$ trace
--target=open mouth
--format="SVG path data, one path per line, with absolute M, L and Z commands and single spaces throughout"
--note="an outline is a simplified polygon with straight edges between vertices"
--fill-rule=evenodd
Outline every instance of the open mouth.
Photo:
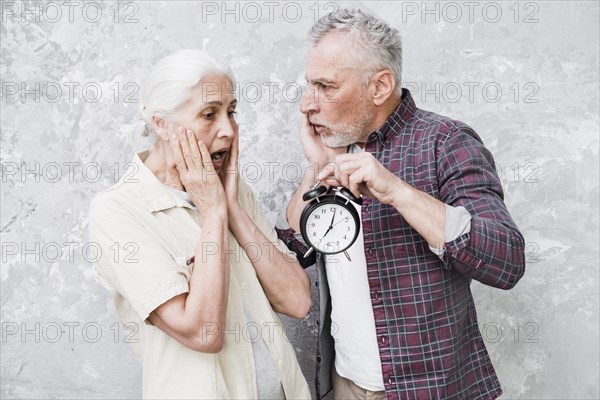
M 321 134 L 326 130 L 326 127 L 317 124 L 313 124 L 314 129 L 316 133 Z
M 317 123 L 312 122 L 314 121 L 309 121 L 310 123 L 313 127 L 316 133 L 321 134 L 326 128 L 326 127 Z
M 227 156 L 229 153 L 229 149 L 224 149 L 215 152 L 211 154 L 211 160 L 215 169 L 216 170 L 220 170 L 224 163 L 227 158 Z
M 224 151 L 219 151 L 212 154 L 211 157 L 212 161 L 214 162 L 218 162 L 220 161 L 226 156 L 227 152 L 226 150 L 222 150 Z

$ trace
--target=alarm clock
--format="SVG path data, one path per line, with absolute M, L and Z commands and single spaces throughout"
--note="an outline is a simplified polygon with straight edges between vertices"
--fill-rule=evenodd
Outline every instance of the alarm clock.
M 362 198 L 354 196 L 351 191 L 343 187 L 332 187 L 318 186 L 320 182 L 303 195 L 303 201 L 310 201 L 302 211 L 300 219 L 300 228 L 302 236 L 309 248 L 303 257 L 307 257 L 314 251 L 328 255 L 344 252 L 345 256 L 351 261 L 350 257 L 346 251 L 355 242 L 360 230 L 360 218 L 356 208 L 352 203 L 362 205 Z

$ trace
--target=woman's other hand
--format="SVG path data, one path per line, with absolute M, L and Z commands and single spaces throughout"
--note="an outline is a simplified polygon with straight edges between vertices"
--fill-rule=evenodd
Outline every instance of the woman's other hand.
M 239 135 L 235 135 L 232 140 L 227 164 L 225 174 L 224 181 L 225 193 L 227 201 L 227 207 L 229 214 L 233 215 L 241 210 L 238 200 L 239 164 L 238 166 L 239 152 Z

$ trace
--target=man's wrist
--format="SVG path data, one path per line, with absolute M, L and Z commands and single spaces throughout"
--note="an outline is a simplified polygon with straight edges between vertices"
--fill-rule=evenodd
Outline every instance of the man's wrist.
M 394 192 L 392 196 L 393 200 L 391 205 L 395 208 L 401 213 L 406 209 L 413 199 L 415 194 L 414 191 L 415 189 L 413 188 L 404 181 L 398 178 L 398 184 L 393 186 L 394 188 L 393 190 Z

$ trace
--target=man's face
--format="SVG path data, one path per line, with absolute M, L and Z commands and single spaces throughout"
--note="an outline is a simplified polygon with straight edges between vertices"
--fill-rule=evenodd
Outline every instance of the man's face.
M 308 53 L 306 69 L 306 77 L 308 84 L 308 89 L 303 97 L 300 109 L 302 113 L 307 114 L 312 125 L 324 144 L 330 147 L 341 147 L 358 142 L 364 142 L 374 119 L 373 103 L 368 98 L 369 93 L 368 89 L 364 84 L 364 74 L 353 56 L 352 37 L 345 32 L 332 32 L 321 39 L 317 46 L 311 48 Z

